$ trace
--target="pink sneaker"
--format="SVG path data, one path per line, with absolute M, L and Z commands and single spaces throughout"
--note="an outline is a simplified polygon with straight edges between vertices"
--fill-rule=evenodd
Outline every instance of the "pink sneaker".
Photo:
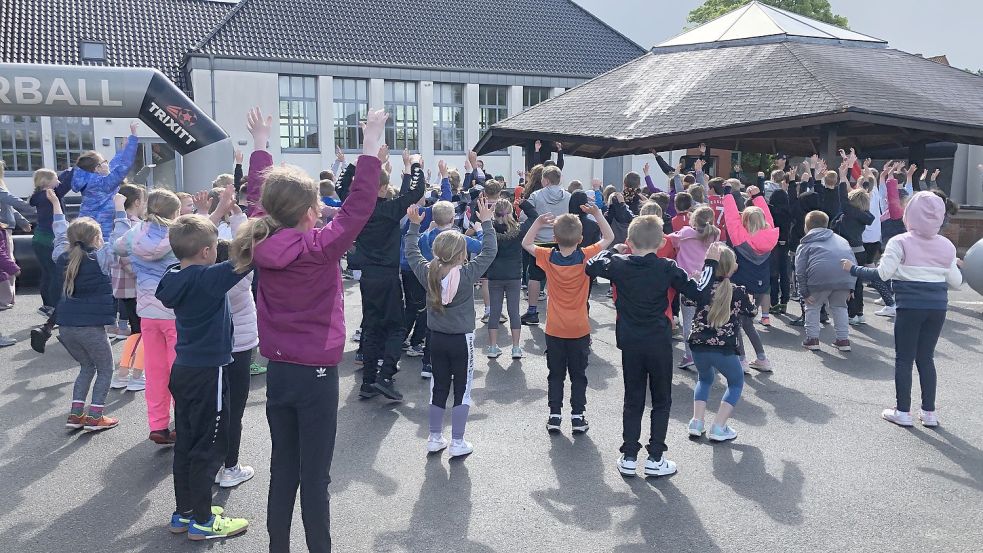
M 769 315 L 763 315 L 760 320 L 760 324 L 766 327 L 770 327 L 771 326 L 770 317 Z

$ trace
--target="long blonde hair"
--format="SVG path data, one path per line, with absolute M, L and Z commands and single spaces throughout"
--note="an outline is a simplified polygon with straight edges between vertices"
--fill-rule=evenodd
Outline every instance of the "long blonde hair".
M 761 208 L 756 206 L 751 206 L 746 208 L 741 214 L 742 223 L 749 235 L 753 235 L 762 230 L 769 228 L 767 221 Z
M 269 169 L 265 176 L 261 203 L 267 214 L 260 218 L 251 219 L 240 228 L 230 247 L 230 258 L 233 262 L 237 272 L 243 272 L 252 265 L 256 246 L 282 228 L 290 228 L 298 226 L 311 208 L 320 209 L 319 185 L 299 167 L 291 166 L 282 166 Z
M 500 199 L 494 203 L 494 222 L 497 224 L 505 225 L 506 229 L 506 233 L 510 233 L 518 229 L 519 225 L 514 216 L 513 203 L 507 199 Z
M 694 228 L 698 233 L 703 243 L 708 246 L 718 240 L 720 233 L 719 229 L 714 225 L 715 215 L 713 208 L 706 206 L 700 206 L 690 214 L 690 226 Z
M 733 286 L 729 277 L 736 266 L 736 257 L 733 250 L 721 245 L 719 262 L 715 270 L 715 278 L 722 279 L 716 287 L 711 301 L 707 319 L 709 324 L 714 328 L 720 328 L 730 320 L 731 314 L 731 305 L 733 294 Z
M 92 249 L 98 247 L 102 239 L 102 231 L 100 225 L 93 219 L 89 217 L 79 217 L 70 223 L 67 230 L 66 237 L 69 244 L 68 255 L 68 260 L 65 271 L 63 289 L 66 297 L 72 297 L 75 289 L 75 281 L 83 259 L 90 256 L 86 249 Z
M 181 207 L 181 202 L 176 194 L 168 190 L 159 188 L 154 190 L 148 195 L 146 220 L 151 223 L 167 227 L 171 225 L 180 213 Z
M 442 292 L 441 281 L 454 266 L 462 265 L 466 259 L 466 241 L 464 235 L 456 231 L 446 231 L 438 234 L 432 246 L 433 258 L 428 264 L 427 287 L 429 305 L 435 312 L 443 313 Z M 472 284 L 462 282 L 461 286 Z

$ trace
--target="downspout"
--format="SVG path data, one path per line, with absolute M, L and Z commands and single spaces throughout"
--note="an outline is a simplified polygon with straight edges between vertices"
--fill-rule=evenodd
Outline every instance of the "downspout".
M 209 65 L 210 80 L 211 114 L 212 121 L 216 119 L 216 98 L 215 81 L 214 58 L 214 53 L 208 53 Z

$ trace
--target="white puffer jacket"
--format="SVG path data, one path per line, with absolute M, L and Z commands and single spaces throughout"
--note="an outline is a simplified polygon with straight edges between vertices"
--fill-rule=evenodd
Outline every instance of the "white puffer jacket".
M 256 307 L 251 290 L 251 285 L 253 281 L 253 275 L 251 272 L 241 280 L 227 293 L 227 297 L 233 321 L 233 352 L 240 352 L 250 350 L 259 344 Z M 230 220 L 233 236 L 241 224 L 248 218 L 243 214 L 231 216 Z

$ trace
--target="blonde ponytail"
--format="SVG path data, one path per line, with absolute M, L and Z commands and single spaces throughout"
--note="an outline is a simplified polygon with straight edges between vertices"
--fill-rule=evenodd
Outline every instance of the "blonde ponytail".
M 69 225 L 66 234 L 66 238 L 70 245 L 68 251 L 68 261 L 65 268 L 63 290 L 66 297 L 72 298 L 75 290 L 75 282 L 82 262 L 89 254 L 86 248 L 96 248 L 102 236 L 101 226 L 94 219 L 87 217 L 79 217 Z
M 719 260 L 714 277 L 722 279 L 715 287 L 707 318 L 708 323 L 714 328 L 720 328 L 729 322 L 731 315 L 731 306 L 733 295 L 733 285 L 729 277 L 736 265 L 736 257 L 732 249 L 721 247 Z
M 165 189 L 158 188 L 149 193 L 147 200 L 147 208 L 146 221 L 150 223 L 159 225 L 165 227 L 169 227 L 174 221 L 180 213 L 181 203 L 177 195 L 170 191 Z
M 433 260 L 428 263 L 427 286 L 427 298 L 429 307 L 437 313 L 443 313 L 444 307 L 442 300 L 442 288 L 441 281 L 454 266 L 463 264 L 467 254 L 466 240 L 462 234 L 456 231 L 446 231 L 440 233 L 435 239 L 432 248 Z M 461 286 L 467 284 L 462 282 Z

